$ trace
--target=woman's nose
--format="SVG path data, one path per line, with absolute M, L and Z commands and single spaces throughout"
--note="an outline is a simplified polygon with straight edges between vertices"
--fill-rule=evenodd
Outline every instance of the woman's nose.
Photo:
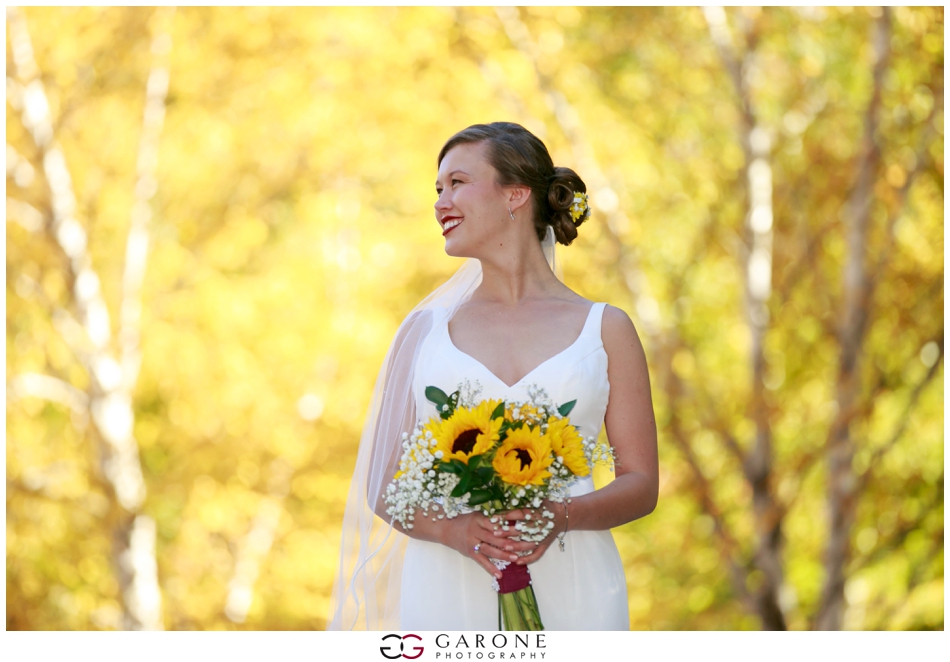
M 451 207 L 447 194 L 443 191 L 444 192 L 440 193 L 435 203 L 434 208 L 437 210 L 445 210 Z

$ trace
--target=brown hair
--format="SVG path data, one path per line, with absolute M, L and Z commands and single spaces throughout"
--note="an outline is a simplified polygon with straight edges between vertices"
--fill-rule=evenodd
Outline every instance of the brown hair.
M 534 224 L 539 240 L 543 240 L 547 226 L 551 225 L 557 242 L 568 246 L 577 236 L 577 227 L 586 220 L 586 216 L 574 221 L 571 211 L 575 193 L 586 193 L 586 185 L 571 168 L 555 167 L 548 151 L 543 142 L 522 126 L 508 122 L 494 122 L 489 124 L 476 124 L 458 132 L 445 143 L 438 156 L 439 165 L 450 150 L 459 144 L 488 142 L 487 161 L 498 172 L 498 183 L 503 186 L 522 185 L 530 188 L 533 202 Z

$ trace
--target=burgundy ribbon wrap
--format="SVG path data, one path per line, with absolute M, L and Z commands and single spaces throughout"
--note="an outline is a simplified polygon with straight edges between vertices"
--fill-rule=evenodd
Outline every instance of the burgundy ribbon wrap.
M 527 565 L 519 565 L 512 563 L 501 571 L 501 577 L 498 581 L 499 585 L 499 594 L 505 594 L 512 593 L 530 586 L 530 574 Z

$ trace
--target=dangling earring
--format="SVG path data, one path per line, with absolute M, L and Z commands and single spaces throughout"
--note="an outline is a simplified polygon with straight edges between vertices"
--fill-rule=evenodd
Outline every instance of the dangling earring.
M 515 221 L 515 218 L 512 211 L 510 207 L 508 209 L 510 217 L 512 221 Z

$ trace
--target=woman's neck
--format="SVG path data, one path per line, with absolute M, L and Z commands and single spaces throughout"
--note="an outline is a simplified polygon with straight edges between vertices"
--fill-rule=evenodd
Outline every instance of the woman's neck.
M 553 273 L 545 257 L 540 242 L 526 242 L 514 250 L 501 250 L 496 254 L 480 259 L 483 275 L 481 284 L 473 295 L 474 298 L 510 305 L 516 305 L 526 300 L 546 298 L 560 294 L 566 289 Z

